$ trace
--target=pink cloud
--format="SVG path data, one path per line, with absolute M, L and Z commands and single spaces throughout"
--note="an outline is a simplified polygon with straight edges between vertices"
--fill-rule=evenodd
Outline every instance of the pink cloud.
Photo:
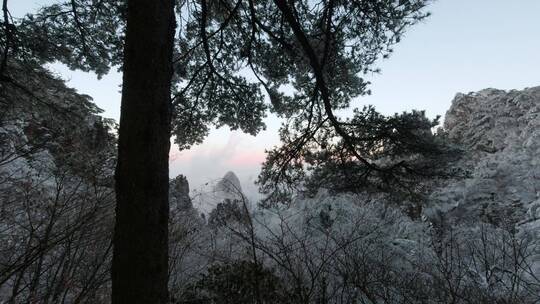
M 265 155 L 264 151 L 253 150 L 251 151 L 246 151 L 234 153 L 231 157 L 225 160 L 225 164 L 232 166 L 242 166 L 246 167 L 255 166 L 259 166 L 265 159 Z
M 170 163 L 178 161 L 182 162 L 186 161 L 190 161 L 193 157 L 193 153 L 189 153 L 191 152 L 189 150 L 185 151 L 180 151 L 176 146 L 172 145 L 169 154 L 169 161 Z

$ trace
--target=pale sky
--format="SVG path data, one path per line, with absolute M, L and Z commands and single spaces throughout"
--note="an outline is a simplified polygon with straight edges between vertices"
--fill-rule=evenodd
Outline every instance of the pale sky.
M 354 107 L 372 103 L 381 112 L 387 114 L 414 109 L 425 110 L 429 116 L 444 115 L 456 93 L 477 91 L 488 87 L 502 89 L 519 89 L 540 85 L 540 0 L 438 0 L 430 6 L 431 17 L 410 29 L 400 44 L 396 45 L 394 54 L 388 59 L 379 63 L 382 73 L 378 75 L 371 75 L 373 95 L 355 100 Z M 267 118 L 268 129 L 255 137 L 223 129 L 213 131 L 203 144 L 186 151 L 179 152 L 174 146 L 171 150 L 170 172 L 172 177 L 182 173 L 187 176 L 192 189 L 208 181 L 222 177 L 227 171 L 232 170 L 238 175 L 244 189 L 253 194 L 255 188 L 249 184 L 256 178 L 266 150 L 279 143 L 277 133 L 280 122 L 274 118 Z M 104 116 L 119 119 L 121 74 L 113 72 L 99 80 L 92 74 L 68 70 L 60 66 L 53 66 L 56 71 L 81 93 L 92 96 L 96 104 L 104 110 Z M 51 1 L 25 0 L 9 0 L 9 6 L 13 16 L 19 16 Z

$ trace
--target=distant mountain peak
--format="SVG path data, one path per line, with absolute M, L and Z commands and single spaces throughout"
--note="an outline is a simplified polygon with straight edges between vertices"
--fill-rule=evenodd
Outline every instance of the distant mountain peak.
M 232 197 L 229 198 L 237 198 L 242 195 L 242 188 L 239 179 L 234 172 L 230 171 L 228 171 L 220 181 L 216 184 L 215 189 L 216 192 L 223 192 L 224 194 L 228 194 L 227 196 L 231 195 Z

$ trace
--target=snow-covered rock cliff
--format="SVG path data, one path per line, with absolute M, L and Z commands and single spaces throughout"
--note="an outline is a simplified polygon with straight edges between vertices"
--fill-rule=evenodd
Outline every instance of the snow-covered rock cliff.
M 531 232 L 540 237 L 540 87 L 507 91 L 492 89 L 485 89 L 475 93 L 457 94 L 452 103 L 451 107 L 446 114 L 444 128 L 451 140 L 464 148 L 465 154 L 458 166 L 470 171 L 469 178 L 454 180 L 434 192 L 431 204 L 433 208 L 427 210 L 428 216 L 434 213 L 445 214 L 446 219 L 452 222 L 475 222 L 480 221 L 498 226 L 513 227 Z

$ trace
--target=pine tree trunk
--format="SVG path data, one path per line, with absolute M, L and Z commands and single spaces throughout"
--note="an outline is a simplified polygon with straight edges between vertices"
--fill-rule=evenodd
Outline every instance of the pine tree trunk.
M 118 151 L 118 162 L 116 170 L 116 220 L 112 268 L 112 303 L 143 303 L 148 304 L 168 302 L 167 282 L 168 277 L 168 156 L 170 145 L 170 96 L 172 69 L 172 53 L 175 22 L 173 0 L 129 0 L 123 71 L 123 82 Z

